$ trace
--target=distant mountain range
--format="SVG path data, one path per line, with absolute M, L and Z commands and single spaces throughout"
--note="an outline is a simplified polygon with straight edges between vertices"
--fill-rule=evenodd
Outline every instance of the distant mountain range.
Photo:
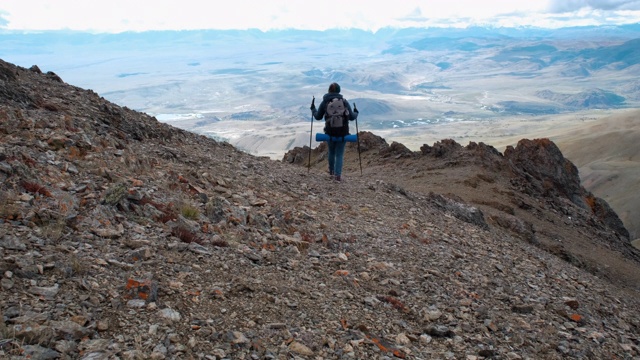
M 566 113 L 588 109 L 640 108 L 640 24 L 621 26 L 579 27 L 556 29 L 524 28 L 413 28 L 399 29 L 387 28 L 374 32 L 353 29 L 320 31 L 296 30 L 267 31 L 249 30 L 158 31 L 137 33 L 97 34 L 63 31 L 34 33 L 0 32 L 0 58 L 26 67 L 36 65 L 59 74 L 64 80 L 95 91 L 109 100 L 172 122 L 176 126 L 232 142 L 243 136 L 227 134 L 233 122 L 254 123 L 253 129 L 259 133 L 273 121 L 291 127 L 308 121 L 308 107 L 312 97 L 321 97 L 331 82 L 339 82 L 348 100 L 357 102 L 370 130 L 396 128 L 413 129 L 417 134 L 430 124 L 446 120 L 495 119 L 517 115 L 535 116 Z M 194 122 L 190 117 L 215 118 L 215 122 Z M 293 146 L 300 145 L 292 133 Z

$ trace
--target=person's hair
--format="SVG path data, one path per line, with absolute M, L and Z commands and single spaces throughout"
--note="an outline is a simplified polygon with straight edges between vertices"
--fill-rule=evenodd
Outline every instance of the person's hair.
M 330 93 L 340 93 L 340 85 L 338 83 L 334 82 L 335 83 L 330 84 L 328 91 Z

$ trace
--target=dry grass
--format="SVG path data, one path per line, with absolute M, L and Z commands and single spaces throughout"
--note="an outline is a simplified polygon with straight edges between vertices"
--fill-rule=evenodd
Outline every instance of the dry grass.
M 155 220 L 162 223 L 166 223 L 170 221 L 178 219 L 178 215 L 174 209 L 174 207 L 171 203 L 169 204 L 163 204 L 156 201 L 147 197 L 143 197 L 139 202 L 139 205 L 143 206 L 147 204 L 152 206 L 162 213 L 162 214 L 158 216 Z
M 57 218 L 59 219 L 54 219 L 42 225 L 40 229 L 41 231 L 41 235 L 45 238 L 51 241 L 52 243 L 57 244 L 64 236 L 64 231 L 66 227 L 66 221 L 62 218 Z
M 90 266 L 84 263 L 82 259 L 75 254 L 72 254 L 69 258 L 67 263 L 65 265 L 64 270 L 66 277 L 81 276 L 85 275 L 88 273 Z
M 194 232 L 183 226 L 177 226 L 172 229 L 172 230 L 171 234 L 186 243 L 190 243 L 194 242 L 197 243 L 201 243 L 202 241 Z
M 85 158 L 87 154 L 87 150 L 85 149 L 79 148 L 75 146 L 73 146 L 69 148 L 68 159 L 73 160 L 83 159 Z
M 64 217 L 71 213 L 76 207 L 76 199 L 71 195 L 67 193 L 65 193 L 57 199 L 58 206 L 58 210 L 61 216 Z
M 196 207 L 190 204 L 183 204 L 180 209 L 180 212 L 182 215 L 184 217 L 191 220 L 198 220 L 200 216 L 200 210 Z
M 10 334 L 6 325 L 4 322 L 4 316 L 3 311 L 4 310 L 0 309 L 0 339 L 8 339 Z
M 72 255 L 69 262 L 74 275 L 83 275 L 85 274 L 87 269 L 86 267 L 81 260 L 77 256 L 73 255 Z
M 166 223 L 170 221 L 175 220 L 177 219 L 177 215 L 175 213 L 171 212 L 163 212 L 162 215 L 157 218 L 157 221 L 162 223 Z
M 20 183 L 22 184 L 21 185 L 25 190 L 26 191 L 35 194 L 39 194 L 47 197 L 51 197 L 52 195 L 50 191 L 44 186 L 38 183 L 29 181 L 24 181 Z
M 216 239 L 212 241 L 211 240 L 211 245 L 215 247 L 229 247 L 229 243 L 225 240 L 221 239 Z

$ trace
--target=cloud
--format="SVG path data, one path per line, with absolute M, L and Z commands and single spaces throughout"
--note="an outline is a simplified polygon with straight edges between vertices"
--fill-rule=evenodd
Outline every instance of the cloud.
M 5 27 L 9 24 L 9 22 L 6 18 L 5 16 L 8 15 L 7 13 L 1 10 L 0 11 L 0 28 Z
M 549 10 L 554 13 L 571 12 L 587 9 L 592 10 L 615 11 L 631 10 L 636 11 L 640 10 L 640 0 L 551 0 L 549 3 Z
M 70 0 L 0 0 L 0 29 L 15 30 L 43 30 L 66 29 L 96 32 L 142 31 L 149 30 L 230 29 L 258 28 L 262 30 L 291 28 L 315 30 L 352 27 L 375 31 L 384 27 L 445 27 L 490 26 L 529 26 L 552 27 L 633 23 L 640 23 L 640 0 L 554 0 L 532 1 L 496 0 L 398 0 L 391 7 L 387 3 L 368 0 L 350 0 L 341 4 L 339 13 L 332 7 L 320 6 L 310 9 L 308 1 L 302 0 L 234 0 L 230 2 L 223 0 L 187 0 L 173 1 L 139 0 L 82 1 Z
M 411 11 L 408 15 L 402 18 L 399 19 L 402 21 L 423 21 L 427 19 L 423 16 L 421 9 L 417 6 L 415 9 Z

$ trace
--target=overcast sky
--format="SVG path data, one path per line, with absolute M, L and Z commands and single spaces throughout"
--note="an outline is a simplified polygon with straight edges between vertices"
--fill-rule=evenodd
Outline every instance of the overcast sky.
M 208 0 L 0 0 L 0 29 L 13 30 L 43 30 L 66 29 L 100 32 L 118 32 L 125 31 L 201 29 L 238 29 L 257 28 L 263 30 L 288 28 L 322 30 L 335 27 L 342 28 L 349 27 L 373 30 L 388 26 L 400 27 L 415 26 L 450 26 L 463 27 L 471 25 L 558 27 L 566 26 L 640 23 L 640 0 L 401 0 L 390 1 L 368 0 L 350 0 L 334 3 L 322 1 L 313 2 L 308 0 L 232 0 L 228 1 Z

